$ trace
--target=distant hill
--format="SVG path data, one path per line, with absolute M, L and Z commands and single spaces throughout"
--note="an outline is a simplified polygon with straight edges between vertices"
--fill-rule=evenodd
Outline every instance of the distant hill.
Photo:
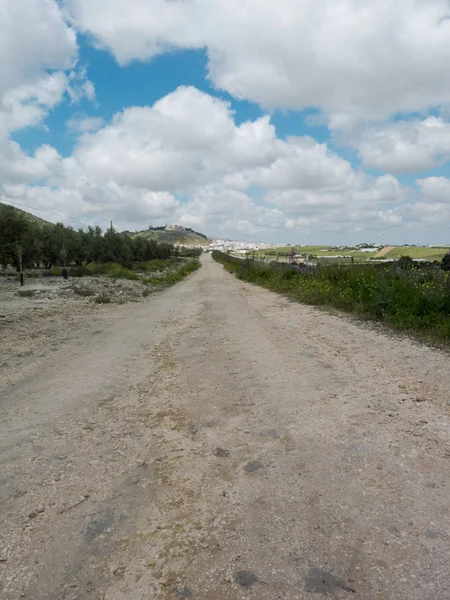
M 13 210 L 18 213 L 22 215 L 22 217 L 24 217 L 29 221 L 33 223 L 41 225 L 49 223 L 49 222 L 34 215 L 27 211 L 23 210 L 11 205 L 0 202 L 0 210 L 6 207 Z
M 179 226 L 172 227 L 153 227 L 143 231 L 135 232 L 124 232 L 133 237 L 144 237 L 148 239 L 153 239 L 158 242 L 164 242 L 172 244 L 199 245 L 208 245 L 210 241 L 206 235 L 195 231 L 190 228 L 186 228 Z
M 210 241 L 207 236 L 190 228 L 186 228 L 181 226 L 163 226 L 159 227 L 150 227 L 146 230 L 136 232 L 128 231 L 121 232 L 130 237 L 135 237 L 140 236 L 149 239 L 153 239 L 158 242 L 165 242 L 175 245 L 179 243 L 187 245 L 208 245 Z M 48 224 L 50 222 L 36 216 L 25 210 L 20 209 L 11 205 L 0 202 L 0 211 L 5 207 L 12 209 L 23 216 L 29 221 L 38 225 Z

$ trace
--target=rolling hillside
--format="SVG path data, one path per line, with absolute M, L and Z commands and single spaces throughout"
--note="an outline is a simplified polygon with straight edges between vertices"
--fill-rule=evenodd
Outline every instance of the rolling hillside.
M 134 237 L 140 236 L 149 239 L 153 239 L 159 242 L 164 242 L 172 244 L 199 245 L 209 245 L 209 239 L 205 235 L 188 228 L 180 230 L 169 230 L 162 228 L 154 228 L 143 231 L 132 233 L 130 234 Z
M 164 242 L 172 244 L 203 245 L 208 245 L 210 241 L 206 235 L 195 231 L 189 228 L 171 229 L 167 229 L 163 227 L 157 227 L 137 232 L 133 231 L 123 231 L 122 233 L 131 237 L 135 237 L 140 236 L 149 239 L 153 239 L 159 242 Z M 39 225 L 48 224 L 49 221 L 36 216 L 27 211 L 8 204 L 0 202 L 0 211 L 7 207 L 12 209 L 32 223 Z
M 16 212 L 24 217 L 29 221 L 36 224 L 40 225 L 48 223 L 49 222 L 36 216 L 25 210 L 20 209 L 14 206 L 0 202 L 0 210 L 1 210 L 7 207 L 8 208 L 12 209 Z

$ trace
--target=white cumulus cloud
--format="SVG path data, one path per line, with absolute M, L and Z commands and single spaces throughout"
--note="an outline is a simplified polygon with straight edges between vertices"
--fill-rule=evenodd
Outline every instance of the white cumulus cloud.
M 175 0 L 65 0 L 65 5 L 72 16 L 74 26 L 93 37 L 100 46 L 109 49 L 121 64 L 134 60 L 146 60 L 171 49 L 205 48 L 208 55 L 209 76 L 215 85 L 237 97 L 249 99 L 269 108 L 287 108 L 318 107 L 330 115 L 332 127 L 340 128 L 355 120 L 367 118 L 383 118 L 401 111 L 418 111 L 450 103 L 450 31 L 449 8 L 447 0 L 317 0 L 280 0 L 276 3 L 257 0 Z
M 355 140 L 351 142 L 358 150 L 364 166 L 394 173 L 414 173 L 441 166 L 448 161 L 450 154 L 450 123 L 439 117 L 429 117 L 423 120 L 398 121 L 364 129 Z
M 58 211 L 64 212 L 61 203 L 66 202 L 70 217 L 104 221 L 110 218 L 125 228 L 145 227 L 149 223 L 179 222 L 215 235 L 254 236 L 265 238 L 283 237 L 283 230 L 296 227 L 311 233 L 319 230 L 348 231 L 384 223 L 379 214 L 406 200 L 407 192 L 391 174 L 374 178 L 358 170 L 326 145 L 306 136 L 279 139 L 268 116 L 237 125 L 228 103 L 191 87 L 180 87 L 151 106 L 128 108 L 114 116 L 110 124 L 76 122 L 71 125 L 82 129 L 101 128 L 81 135 L 71 157 L 63 158 L 48 151 L 43 162 L 50 173 L 42 187 L 14 186 L 15 193 L 23 192 L 23 204 L 33 201 L 44 210 L 52 198 Z

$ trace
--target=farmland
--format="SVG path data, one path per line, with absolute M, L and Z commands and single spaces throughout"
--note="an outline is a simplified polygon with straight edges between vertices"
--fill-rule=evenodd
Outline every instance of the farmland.
M 300 246 L 285 246 L 277 248 L 266 249 L 256 252 L 256 256 L 268 261 L 277 260 L 280 262 L 287 262 L 294 248 L 296 255 L 308 258 L 322 260 L 328 258 L 335 262 L 350 262 L 351 257 L 358 262 L 363 262 L 382 259 L 389 260 L 396 259 L 402 256 L 409 256 L 414 259 L 424 259 L 430 261 L 440 261 L 450 249 L 445 247 L 411 246 L 393 246 L 387 247 L 376 252 L 365 251 L 358 247 L 352 247 L 314 246 Z
M 420 247 L 400 246 L 394 248 L 385 255 L 385 258 L 389 259 L 398 258 L 402 256 L 409 256 L 414 259 L 425 259 L 431 261 L 437 260 L 438 261 L 442 259 L 445 254 L 449 251 L 449 248 L 425 247 Z

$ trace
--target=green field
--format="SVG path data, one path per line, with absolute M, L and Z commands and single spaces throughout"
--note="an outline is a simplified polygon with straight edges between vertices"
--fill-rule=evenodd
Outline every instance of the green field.
M 374 258 L 378 258 L 377 253 L 373 253 L 363 252 L 357 249 L 339 249 L 338 248 L 323 246 L 295 246 L 295 251 L 296 255 L 314 256 L 320 258 L 332 257 L 339 256 L 347 256 L 352 257 L 358 261 L 366 261 Z M 402 256 L 409 256 L 415 259 L 426 259 L 432 261 L 436 260 L 440 261 L 450 248 L 434 248 L 414 246 L 397 246 L 383 256 L 383 258 L 390 259 L 398 258 Z M 292 247 L 281 247 L 277 248 L 260 250 L 256 254 L 260 257 L 270 261 L 277 259 L 282 262 L 288 261 L 292 251 Z M 341 262 L 345 262 L 344 258 Z
M 404 246 L 400 246 L 395 248 L 386 254 L 384 258 L 398 258 L 401 256 L 409 256 L 412 258 L 424 258 L 431 261 L 438 260 L 438 261 L 442 260 L 443 256 L 450 250 L 450 248 L 437 248 Z

